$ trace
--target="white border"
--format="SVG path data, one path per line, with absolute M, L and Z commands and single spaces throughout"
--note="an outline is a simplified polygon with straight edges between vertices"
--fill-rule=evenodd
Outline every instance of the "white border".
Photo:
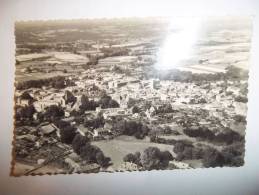
M 257 16 L 259 9 L 259 1 L 255 0 L 214 0 L 199 0 L 194 1 L 180 0 L 182 1 L 170 0 L 72 0 L 0 0 L 0 119 L 0 194 L 6 195 L 11 194 L 27 195 L 34 194 L 102 194 L 108 195 L 121 194 L 125 195 L 140 194 L 166 194 L 170 195 L 189 194 L 206 195 L 215 194 L 254 195 L 259 194 L 259 172 L 258 168 L 259 162 L 259 84 L 259 54 L 259 20 Z M 124 173 L 115 173 L 83 174 L 43 176 L 31 176 L 16 178 L 8 176 L 10 172 L 13 112 L 14 53 L 15 48 L 13 27 L 16 20 L 61 19 L 72 18 L 132 16 L 164 16 L 183 15 L 207 16 L 224 15 L 252 15 L 254 18 L 254 26 L 249 84 L 248 120 L 246 142 L 246 149 L 245 166 L 240 168 L 218 168 L 171 171 L 159 171 Z

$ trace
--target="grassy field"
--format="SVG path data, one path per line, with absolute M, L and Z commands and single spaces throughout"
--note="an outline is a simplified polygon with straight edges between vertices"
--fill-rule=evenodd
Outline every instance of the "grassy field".
M 134 138 L 136 137 L 128 136 L 119 136 L 112 140 L 105 140 L 92 142 L 93 145 L 97 146 L 103 151 L 106 156 L 110 157 L 113 164 L 113 168 L 116 169 L 123 163 L 123 157 L 129 153 L 134 153 L 138 151 L 143 152 L 146 148 L 151 147 L 156 147 L 160 149 L 162 151 L 168 150 L 173 156 L 176 156 L 174 152 L 173 151 L 173 146 L 171 145 L 162 144 L 154 143 L 150 142 L 148 138 L 141 140 Z
M 20 65 L 16 67 L 15 78 L 16 81 L 18 82 L 22 82 L 30 80 L 34 80 L 45 79 L 54 77 L 59 76 L 66 76 L 75 75 L 83 71 L 85 69 L 79 68 L 74 69 L 73 70 L 72 65 L 70 69 L 66 68 L 63 69 L 65 69 L 69 72 L 65 73 L 64 74 L 63 70 L 59 70 L 53 71 L 46 73 L 40 72 L 26 73 L 22 72 L 22 68 L 23 69 L 30 66 L 26 64 L 24 65 Z M 45 69 L 47 69 L 46 67 Z

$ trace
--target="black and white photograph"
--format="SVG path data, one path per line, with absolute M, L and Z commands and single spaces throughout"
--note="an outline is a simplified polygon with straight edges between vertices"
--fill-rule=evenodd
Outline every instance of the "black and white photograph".
M 208 17 L 131 17 L 70 19 L 17 21 L 15 25 L 15 45 L 14 120 L 12 161 L 11 176 L 31 175 L 85 173 L 166 170 L 225 167 L 240 167 L 244 165 L 246 124 L 248 93 L 249 63 L 252 31 L 252 18 L 239 16 L 212 16 Z

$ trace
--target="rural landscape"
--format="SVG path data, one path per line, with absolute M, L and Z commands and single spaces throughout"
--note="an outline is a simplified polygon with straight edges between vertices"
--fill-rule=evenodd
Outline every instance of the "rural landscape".
M 16 52 L 14 123 L 13 157 L 11 174 L 15 176 L 67 173 L 90 173 L 107 172 L 165 170 L 221 167 L 239 167 L 244 165 L 249 64 L 249 56 L 251 41 L 251 18 L 241 17 L 180 18 L 146 17 L 148 18 L 130 18 L 30 21 L 21 21 L 15 23 Z

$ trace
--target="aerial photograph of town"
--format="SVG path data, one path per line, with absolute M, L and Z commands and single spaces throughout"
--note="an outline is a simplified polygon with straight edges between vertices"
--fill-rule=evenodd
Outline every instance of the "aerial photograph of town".
M 247 104 L 248 100 L 249 57 L 251 41 L 252 22 L 250 17 L 226 16 L 222 17 L 146 17 L 79 19 L 63 20 L 21 21 L 15 22 L 15 39 L 16 45 L 15 60 L 14 103 L 13 156 L 11 172 L 12 176 L 75 173 L 119 172 L 224 167 L 239 167 L 244 165 Z

